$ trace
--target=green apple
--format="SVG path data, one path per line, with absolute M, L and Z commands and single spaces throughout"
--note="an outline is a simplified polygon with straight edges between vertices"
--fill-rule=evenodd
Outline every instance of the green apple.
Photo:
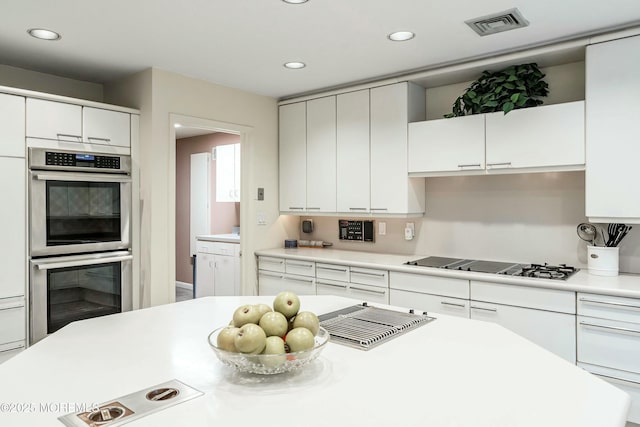
M 248 323 L 240 327 L 234 341 L 235 347 L 240 352 L 245 353 L 258 354 L 262 352 L 266 344 L 266 336 L 262 328 L 253 323 Z
M 265 347 L 260 357 L 260 361 L 267 367 L 275 367 L 280 365 L 286 361 L 285 350 L 285 344 L 283 339 L 277 336 L 271 336 L 266 338 L 266 342 Z
M 272 308 L 268 305 L 266 304 L 255 304 L 256 308 L 260 314 L 260 318 L 265 314 L 269 312 L 272 312 Z
M 317 335 L 319 328 L 319 319 L 315 314 L 311 312 L 306 311 L 304 312 L 299 312 L 295 317 L 293 323 L 293 328 L 303 327 L 311 331 L 314 336 Z
M 217 346 L 221 349 L 232 352 L 238 352 L 235 346 L 235 338 L 241 328 L 231 326 L 227 326 L 220 331 L 217 337 Z
M 277 295 L 275 299 L 273 304 L 274 310 L 283 314 L 287 319 L 291 319 L 292 317 L 296 315 L 299 310 L 300 306 L 300 301 L 298 297 L 295 293 L 288 291 L 283 291 Z
M 307 329 L 302 327 L 298 327 L 291 330 L 286 336 L 286 342 L 291 352 L 297 352 L 307 350 L 313 348 L 315 344 L 314 335 Z
M 274 336 L 282 337 L 285 336 L 288 330 L 288 322 L 285 316 L 281 312 L 272 312 L 267 313 L 262 316 L 259 322 L 259 326 L 262 327 L 267 337 Z
M 262 315 L 256 306 L 247 304 L 239 307 L 236 309 L 233 315 L 233 324 L 237 327 L 241 327 L 246 324 L 251 323 L 257 325 Z

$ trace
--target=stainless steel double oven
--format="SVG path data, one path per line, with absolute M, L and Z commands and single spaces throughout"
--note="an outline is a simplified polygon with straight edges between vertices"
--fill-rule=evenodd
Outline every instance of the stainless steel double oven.
M 30 342 L 34 343 L 74 321 L 132 310 L 131 203 L 131 156 L 41 148 L 29 148 L 30 181 L 29 186 L 30 309 Z

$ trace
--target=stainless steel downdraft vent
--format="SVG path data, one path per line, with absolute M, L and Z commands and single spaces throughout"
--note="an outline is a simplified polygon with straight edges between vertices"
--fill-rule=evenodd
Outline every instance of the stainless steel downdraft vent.
M 481 36 L 484 36 L 501 32 L 508 31 L 528 26 L 529 22 L 524 18 L 517 8 L 515 8 L 503 12 L 465 21 L 466 24 L 472 28 L 475 32 Z

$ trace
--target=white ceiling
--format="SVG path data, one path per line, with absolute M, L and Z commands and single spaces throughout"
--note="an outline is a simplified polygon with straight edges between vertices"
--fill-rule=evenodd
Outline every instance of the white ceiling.
M 640 0 L 634 0 L 412 0 L 312 0 L 300 5 L 289 5 L 280 0 L 112 0 L 108 1 L 48 0 L 1 0 L 3 18 L 0 27 L 0 63 L 87 81 L 102 83 L 152 66 L 231 87 L 278 98 L 431 67 L 435 65 L 548 42 L 611 28 L 640 24 Z M 507 10 L 516 6 L 530 23 L 529 27 L 481 38 L 464 24 L 465 20 Z M 27 35 L 26 30 L 34 27 L 48 28 L 60 32 L 63 39 L 55 42 L 39 41 Z M 413 40 L 401 43 L 388 41 L 387 34 L 397 30 L 411 30 L 417 34 Z M 304 61 L 308 66 L 301 70 L 288 70 L 281 65 L 288 61 Z

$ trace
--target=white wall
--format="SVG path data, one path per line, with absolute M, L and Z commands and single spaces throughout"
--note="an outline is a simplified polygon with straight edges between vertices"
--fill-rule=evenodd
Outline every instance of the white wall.
M 576 225 L 587 220 L 584 215 L 584 172 L 551 173 L 456 177 L 426 178 L 426 212 L 423 218 L 398 219 L 376 218 L 376 233 L 381 220 L 387 223 L 387 233 L 384 237 L 376 234 L 376 243 L 346 242 L 338 240 L 338 219 L 348 217 L 314 217 L 315 232 L 311 235 L 296 233 L 299 238 L 330 241 L 338 249 L 407 254 L 409 259 L 432 255 L 527 263 L 534 262 L 562 263 L 586 267 L 586 243 L 579 239 L 576 233 Z M 620 271 L 640 273 L 640 229 L 631 231 L 621 248 Z M 407 222 L 415 222 L 417 236 L 411 241 L 404 240 L 404 227 Z
M 0 65 L 0 85 L 54 94 L 99 102 L 103 102 L 103 86 L 102 84 L 71 79 L 1 64 Z
M 172 190 L 175 186 L 175 177 L 169 176 L 170 164 L 176 160 L 171 158 L 170 123 L 170 113 L 251 127 L 250 137 L 242 147 L 242 197 L 241 210 L 243 295 L 256 293 L 256 274 L 254 250 L 281 246 L 284 238 L 295 230 L 297 218 L 278 215 L 278 157 L 277 104 L 275 99 L 248 93 L 152 68 L 139 75 L 106 85 L 105 94 L 109 102 L 124 103 L 142 110 L 140 159 L 142 208 L 142 280 L 145 291 L 149 293 L 145 305 L 157 305 L 172 301 L 174 297 L 175 257 L 175 207 L 172 203 Z M 264 212 L 267 219 L 267 226 L 257 226 L 256 212 Z M 265 188 L 265 201 L 256 201 L 257 186 Z

